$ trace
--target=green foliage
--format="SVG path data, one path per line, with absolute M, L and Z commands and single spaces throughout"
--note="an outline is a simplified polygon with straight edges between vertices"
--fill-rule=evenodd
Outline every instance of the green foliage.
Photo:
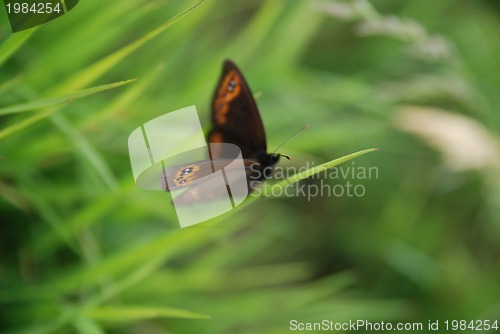
M 289 333 L 289 321 L 353 320 L 426 322 L 437 319 L 499 319 L 500 197 L 500 113 L 500 75 L 498 59 L 500 28 L 497 8 L 488 1 L 442 0 L 403 1 L 271 0 L 140 1 L 130 0 L 108 2 L 85 0 L 64 16 L 38 27 L 11 35 L 5 13 L 0 10 L 0 205 L 2 225 L 0 263 L 0 332 L 20 333 Z M 305 123 L 311 127 L 279 151 L 293 158 L 279 163 L 280 168 L 306 168 L 283 180 L 265 182 L 281 189 L 293 183 L 334 188 L 347 182 L 364 187 L 364 196 L 255 196 L 233 211 L 199 225 L 180 230 L 168 193 L 138 190 L 133 181 L 127 149 L 127 136 L 140 125 L 164 113 L 195 104 L 207 129 L 212 95 L 222 62 L 229 57 L 241 67 L 257 98 L 271 150 Z M 365 178 L 360 171 L 373 166 L 378 172 Z M 360 156 L 370 147 L 381 147 L 380 153 Z M 346 174 L 342 178 L 324 177 L 335 171 Z

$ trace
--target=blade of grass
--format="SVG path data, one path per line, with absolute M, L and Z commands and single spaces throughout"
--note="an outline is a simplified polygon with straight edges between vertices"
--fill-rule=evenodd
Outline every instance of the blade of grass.
M 4 42 L 0 45 L 0 67 L 24 44 L 37 29 L 38 28 L 33 28 L 13 34 Z
M 81 155 L 83 159 L 87 160 L 97 175 L 109 189 L 114 190 L 117 186 L 117 180 L 110 167 L 102 156 L 85 138 L 82 134 L 73 127 L 67 119 L 60 114 L 53 114 L 52 120 L 77 149 L 75 154 Z
M 117 306 L 113 307 L 98 307 L 89 309 L 84 313 L 89 317 L 99 321 L 126 322 L 142 320 L 154 318 L 178 318 L 201 319 L 212 319 L 209 315 L 194 312 L 187 310 L 175 308 L 165 307 L 137 306 Z
M 0 94 L 4 94 L 9 91 L 14 87 L 15 87 L 21 82 L 23 78 L 22 75 L 18 75 L 0 84 Z
M 164 31 L 169 28 L 206 0 L 200 0 L 195 4 L 170 19 L 158 27 L 146 34 L 141 38 L 127 45 L 92 65 L 84 69 L 55 88 L 56 91 L 64 91 L 77 89 L 90 83 L 98 78 L 133 52 L 150 40 L 154 38 Z
M 201 4 L 205 0 L 201 0 L 194 5 L 182 12 L 172 18 L 159 27 L 153 30 L 135 42 L 131 43 L 110 55 L 93 65 L 81 71 L 49 92 L 49 95 L 57 95 L 69 90 L 76 90 L 93 81 L 122 60 L 149 40 L 155 37 L 178 21 L 192 10 Z M 53 115 L 52 120 L 72 141 L 79 150 L 84 158 L 94 167 L 97 173 L 107 186 L 112 189 L 115 188 L 116 183 L 110 170 L 97 152 L 71 125 L 63 115 Z M 0 139 L 31 125 L 53 114 L 61 108 L 54 107 L 28 118 L 1 131 L 0 132 Z
M 206 0 L 201 0 L 184 11 L 178 14 L 157 28 L 151 31 L 141 38 L 129 44 L 91 66 L 84 69 L 69 79 L 65 81 L 51 91 L 52 95 L 61 94 L 68 91 L 79 89 L 95 80 L 130 54 L 148 41 L 152 39 L 174 24 Z M 44 119 L 60 109 L 55 107 L 39 113 L 0 131 L 0 139 L 1 139 L 32 125 L 37 122 Z
M 84 230 L 89 228 L 101 221 L 103 221 L 110 212 L 114 212 L 127 203 L 129 194 L 131 188 L 135 189 L 135 184 L 131 183 L 130 185 L 124 186 L 119 186 L 114 192 L 110 192 L 87 204 L 87 206 L 68 218 L 64 226 L 68 233 L 75 235 L 79 234 Z M 59 247 L 59 240 L 55 231 L 49 231 L 46 233 L 42 233 L 30 246 L 30 250 L 39 254 L 42 256 L 48 256 Z
M 85 132 L 85 130 L 89 130 L 97 124 L 102 124 L 116 117 L 134 103 L 138 98 L 142 96 L 147 89 L 149 89 L 153 81 L 164 66 L 162 62 L 161 64 L 151 69 L 149 73 L 142 77 L 141 80 L 125 91 L 101 111 L 92 113 L 81 122 L 79 127 Z
M 61 240 L 67 245 L 69 249 L 73 250 L 76 254 L 80 253 L 77 242 L 72 234 L 68 230 L 64 228 L 65 223 L 64 220 L 57 212 L 56 208 L 51 205 L 44 196 L 36 191 L 34 187 L 26 185 L 21 185 L 20 187 L 24 194 L 28 196 L 31 201 L 44 221 L 48 223 L 54 231 L 57 236 L 59 240 Z
M 205 233 L 205 229 L 191 229 L 187 230 L 180 230 L 162 235 L 153 240 L 143 241 L 138 245 L 132 248 L 129 244 L 125 249 L 118 251 L 112 255 L 105 258 L 91 267 L 85 267 L 79 266 L 64 272 L 36 288 L 31 289 L 23 288 L 6 290 L 0 292 L 0 302 L 38 298 L 46 298 L 57 295 L 67 293 L 90 286 L 110 277 L 116 277 L 120 275 L 148 259 L 159 254 L 170 257 L 176 254 L 181 250 L 199 245 L 199 241 L 215 237 L 228 232 L 225 230 L 218 230 L 209 235 Z
M 86 300 L 85 304 L 78 308 L 70 307 L 65 307 L 63 311 L 59 316 L 47 323 L 43 324 L 43 326 L 35 325 L 23 331 L 23 333 L 40 334 L 51 333 L 67 324 L 71 321 L 85 316 L 86 311 L 91 309 L 99 305 L 116 296 L 120 293 L 137 284 L 153 274 L 160 268 L 162 267 L 166 259 L 170 254 L 166 252 L 156 253 L 150 255 L 146 261 L 130 274 L 116 283 L 107 285 L 100 293 L 91 297 Z M 52 297 L 54 295 L 49 293 Z
M 6 107 L 0 108 L 0 116 L 5 115 L 24 112 L 31 111 L 38 109 L 49 107 L 64 103 L 68 103 L 81 98 L 118 87 L 128 84 L 136 80 L 137 79 L 130 79 L 132 80 L 127 80 L 104 85 L 94 87 L 85 89 L 68 94 L 47 98 L 35 100 L 28 102 Z
M 31 202 L 26 194 L 16 187 L 2 180 L 0 183 L 0 197 L 15 207 L 22 211 L 27 212 L 31 209 Z
M 308 44 L 311 39 L 317 32 L 322 21 L 320 16 L 314 14 L 310 9 L 310 2 L 302 1 L 291 2 L 287 1 L 287 6 L 288 10 L 284 12 L 280 20 L 273 29 L 273 33 L 269 36 L 271 45 L 280 45 L 280 48 L 269 48 L 265 50 L 266 64 L 272 67 L 276 69 L 287 69 L 290 65 L 295 63 L 304 50 L 308 49 Z M 294 36 L 293 41 L 289 38 L 289 36 Z
M 173 233 L 167 233 L 159 237 L 132 248 L 128 247 L 122 251 L 108 257 L 91 267 L 79 267 L 75 270 L 62 275 L 48 284 L 49 290 L 54 291 L 69 291 L 93 284 L 107 277 L 117 276 L 149 258 L 154 254 L 167 254 L 172 255 L 182 249 L 191 245 L 198 245 L 195 241 L 200 238 L 209 237 L 201 231 L 192 229 L 194 230 L 188 231 L 178 230 Z
M 153 30 L 134 42 L 129 44 L 86 69 L 85 69 L 52 90 L 52 92 L 62 92 L 72 87 L 76 89 L 92 82 L 128 56 L 131 53 L 151 39 L 155 37 L 174 24 L 192 10 L 202 3 L 205 0 L 202 0 L 184 11 L 178 14 L 159 27 Z M 110 189 L 115 189 L 117 182 L 110 169 L 98 153 L 78 131 L 72 127 L 63 115 L 59 114 L 55 114 L 50 117 L 57 127 L 68 136 L 85 159 L 92 165 L 99 176 Z
M 82 334 L 105 334 L 105 331 L 94 321 L 90 319 L 82 317 L 79 317 L 73 321 L 73 325 L 78 332 Z
M 57 111 L 61 109 L 65 104 L 60 103 L 55 105 L 50 106 L 46 109 L 38 113 L 31 117 L 0 130 L 0 139 L 4 138 L 25 128 L 37 122 L 46 118 Z M 119 83 L 108 84 L 106 89 L 110 89 L 118 87 L 129 83 L 134 80 L 126 80 L 128 81 L 117 82 Z M 103 91 L 101 88 L 93 93 L 95 93 Z M 73 99 L 71 98 L 66 102 L 69 102 Z M 98 87 L 103 87 L 102 85 Z

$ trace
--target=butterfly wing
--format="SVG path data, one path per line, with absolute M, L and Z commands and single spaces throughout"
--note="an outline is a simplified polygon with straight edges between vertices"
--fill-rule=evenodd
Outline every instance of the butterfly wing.
M 232 167 L 231 164 L 234 160 L 222 159 L 212 161 L 208 160 L 199 161 L 189 164 L 181 166 L 167 168 L 162 171 L 161 180 L 162 189 L 168 191 L 173 191 L 193 186 L 207 181 L 208 178 L 216 172 L 223 169 L 227 172 L 230 172 Z M 250 175 L 257 171 L 258 161 L 251 159 L 244 159 L 243 163 L 246 175 Z
M 267 152 L 266 137 L 262 121 L 251 91 L 243 76 L 237 67 L 233 62 L 226 60 L 223 65 L 223 70 L 215 92 L 212 104 L 212 122 L 214 127 L 208 136 L 208 141 L 214 143 L 232 143 L 240 147 L 244 159 L 248 159 L 252 158 L 257 154 L 261 152 Z M 224 157 L 213 157 L 213 159 L 222 158 Z
M 244 159 L 243 164 L 245 173 L 241 173 L 240 166 L 234 164 L 234 160 L 201 161 L 178 168 L 172 168 L 165 170 L 162 179 L 163 189 L 167 191 L 183 191 L 175 195 L 175 204 L 182 204 L 201 203 L 226 198 L 228 198 L 228 194 L 244 199 L 256 184 L 248 182 L 247 177 L 256 171 L 255 166 L 258 163 L 254 160 Z M 242 194 L 241 185 L 246 184 L 247 190 Z M 221 191 L 220 184 L 225 183 L 225 191 Z M 224 179 L 221 179 L 221 174 L 216 172 L 223 170 Z M 167 178 L 172 181 L 167 182 Z
M 186 187 L 197 183 L 197 181 L 213 173 L 213 163 L 209 160 L 204 160 L 202 161 L 198 161 L 187 165 L 165 168 L 162 173 L 161 180 L 162 188 L 167 191 L 172 191 Z

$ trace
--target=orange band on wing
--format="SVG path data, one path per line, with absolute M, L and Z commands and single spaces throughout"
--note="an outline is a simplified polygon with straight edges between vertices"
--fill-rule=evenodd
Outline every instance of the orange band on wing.
M 212 132 L 209 136 L 209 142 L 214 143 L 222 143 L 224 142 L 222 134 L 219 132 Z
M 241 80 L 236 71 L 231 70 L 225 77 L 217 91 L 217 96 L 214 103 L 214 108 L 215 110 L 214 115 L 216 125 L 224 125 L 227 120 L 227 113 L 229 112 L 230 102 L 240 95 L 241 89 Z
M 208 141 L 211 143 L 224 143 L 224 138 L 221 132 L 211 132 L 209 136 Z M 218 146 L 214 146 L 216 147 L 211 147 L 211 156 L 212 160 L 216 160 L 220 159 L 221 152 L 221 148 Z

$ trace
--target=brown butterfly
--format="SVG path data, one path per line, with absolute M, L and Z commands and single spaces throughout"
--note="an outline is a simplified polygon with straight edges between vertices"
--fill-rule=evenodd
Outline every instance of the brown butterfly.
M 244 159 L 254 164 L 261 175 L 260 179 L 267 177 L 272 166 L 278 162 L 280 155 L 272 153 L 267 153 L 267 146 L 265 130 L 256 104 L 251 91 L 244 77 L 235 64 L 231 60 L 226 60 L 223 65 L 223 71 L 215 92 L 212 104 L 212 121 L 213 127 L 208 136 L 208 142 L 213 143 L 231 143 L 237 145 L 241 150 Z M 225 157 L 212 157 L 214 159 L 223 158 Z
M 267 146 L 265 130 L 256 104 L 251 91 L 241 72 L 232 61 L 226 60 L 223 65 L 222 74 L 217 85 L 213 99 L 211 118 L 213 126 L 207 137 L 207 141 L 213 146 L 224 143 L 235 145 L 241 150 L 249 192 L 261 180 L 270 176 L 272 168 L 283 155 L 267 152 Z M 227 167 L 234 158 L 227 150 L 222 150 L 212 147 L 211 152 L 211 159 L 191 163 L 183 166 L 164 170 L 163 181 L 163 189 L 173 191 L 188 186 L 193 186 L 201 182 L 206 182 L 214 172 Z M 196 189 L 189 192 L 189 196 L 201 198 L 202 194 L 196 194 Z M 166 182 L 167 177 L 170 182 Z

